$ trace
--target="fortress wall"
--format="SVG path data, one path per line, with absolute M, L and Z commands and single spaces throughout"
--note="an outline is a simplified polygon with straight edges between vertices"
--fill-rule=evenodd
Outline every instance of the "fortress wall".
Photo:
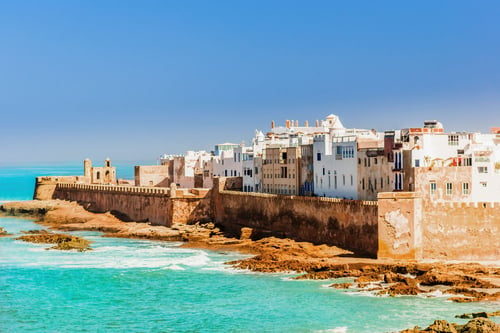
M 52 199 L 56 188 L 56 184 L 61 182 L 68 183 L 88 183 L 89 181 L 88 177 L 82 176 L 42 176 L 40 177 L 36 177 L 34 194 L 33 197 L 34 200 L 48 200 Z
M 171 199 L 172 203 L 172 221 L 176 223 L 183 223 L 188 224 L 201 221 L 202 222 L 213 221 L 213 210 L 212 203 L 211 192 L 202 198 L 178 197 Z
M 288 196 L 257 193 L 246 193 L 224 190 L 223 179 L 222 183 L 216 184 L 214 196 L 214 210 L 216 223 L 222 225 L 226 231 L 239 235 L 242 226 L 253 228 L 252 238 L 258 238 L 271 235 L 322 244 L 335 245 L 364 255 L 376 256 L 377 250 L 377 203 L 372 201 L 359 201 L 328 198 Z
M 170 200 L 169 189 L 161 188 L 148 188 L 121 186 L 91 185 L 71 184 L 59 183 L 56 187 L 53 198 L 72 201 L 76 201 L 81 204 L 87 209 L 91 211 L 100 213 L 110 211 L 122 220 L 126 221 L 149 222 L 153 224 L 170 226 L 172 223 L 172 203 Z
M 427 259 L 476 261 L 499 260 L 500 256 L 500 248 L 498 238 L 500 231 L 500 203 L 459 203 L 455 202 L 443 203 L 431 203 L 424 200 L 418 193 L 410 192 L 396 192 L 392 193 L 379 193 L 379 247 L 378 258 L 407 259 L 414 259 L 418 260 Z
M 439 259 L 477 261 L 500 260 L 500 203 L 441 203 L 439 204 L 430 204 L 423 207 L 422 233 L 423 249 L 423 257 L 427 259 Z

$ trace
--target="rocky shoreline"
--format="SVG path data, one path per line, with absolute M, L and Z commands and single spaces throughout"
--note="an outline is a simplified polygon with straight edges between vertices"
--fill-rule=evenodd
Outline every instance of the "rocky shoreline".
M 212 223 L 187 225 L 183 224 L 175 224 L 171 227 L 153 226 L 147 223 L 124 222 L 109 213 L 99 214 L 91 213 L 76 203 L 56 200 L 49 201 L 29 201 L 4 203 L 0 208 L 0 213 L 6 216 L 33 218 L 39 223 L 52 229 L 67 231 L 87 230 L 104 232 L 106 237 L 136 238 L 169 241 L 182 241 L 184 247 L 229 251 L 237 251 L 254 255 L 249 258 L 227 263 L 236 268 L 260 272 L 295 272 L 299 274 L 295 279 L 329 279 L 346 278 L 342 282 L 330 284 L 332 288 L 364 291 L 380 295 L 396 296 L 401 295 L 449 295 L 449 300 L 457 302 L 500 301 L 500 265 L 490 266 L 472 263 L 463 264 L 400 262 L 353 257 L 351 252 L 336 247 L 309 243 L 271 237 L 258 240 L 250 240 L 251 229 L 243 228 L 240 239 L 228 237 Z

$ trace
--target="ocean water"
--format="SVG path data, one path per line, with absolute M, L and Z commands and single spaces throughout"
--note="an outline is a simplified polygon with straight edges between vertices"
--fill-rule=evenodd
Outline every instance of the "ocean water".
M 291 281 L 292 274 L 263 274 L 235 270 L 223 263 L 244 256 L 237 253 L 181 248 L 180 243 L 108 238 L 96 232 L 73 232 L 92 241 L 93 250 L 84 253 L 46 250 L 47 245 L 26 243 L 13 239 L 23 230 L 44 228 L 29 220 L 13 218 L 0 218 L 0 225 L 14 236 L 0 238 L 0 332 L 388 332 L 416 326 L 427 326 L 435 319 L 444 319 L 462 323 L 466 321 L 454 318 L 455 314 L 500 310 L 500 303 L 458 304 L 446 301 L 446 297 L 376 297 L 368 293 L 347 292 L 326 287 L 334 281 Z M 69 174 L 80 173 L 80 165 L 54 167 L 0 168 L 0 201 L 31 199 L 35 174 Z

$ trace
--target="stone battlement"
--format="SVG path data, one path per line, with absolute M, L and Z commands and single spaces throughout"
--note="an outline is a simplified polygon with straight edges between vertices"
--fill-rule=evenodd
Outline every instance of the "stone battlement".
M 56 183 L 56 190 L 61 189 L 69 190 L 88 191 L 99 191 L 111 193 L 115 193 L 137 195 L 151 195 L 170 196 L 171 190 L 170 188 L 139 187 L 133 186 L 126 186 L 104 185 L 74 184 L 76 183 Z M 179 194 L 184 195 L 185 191 L 176 190 L 176 195 L 179 196 Z
M 324 197 L 295 196 L 272 194 L 267 193 L 245 192 L 224 190 L 219 192 L 221 195 L 227 194 L 234 195 L 247 196 L 254 197 L 267 198 L 271 200 L 275 199 L 278 200 L 289 200 L 307 202 L 323 202 L 334 203 L 344 205 L 350 205 L 373 206 L 377 206 L 377 201 L 372 201 L 352 200 L 336 198 Z
M 431 207 L 439 209 L 444 208 L 477 208 L 500 208 L 500 202 L 431 202 L 426 204 Z

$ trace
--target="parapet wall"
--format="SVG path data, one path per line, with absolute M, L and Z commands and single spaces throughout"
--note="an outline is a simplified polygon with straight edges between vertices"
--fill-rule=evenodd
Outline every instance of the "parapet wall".
M 394 193 L 380 193 L 378 197 L 379 205 L 379 258 L 406 259 L 426 260 L 427 259 L 477 261 L 500 260 L 500 249 L 498 239 L 500 232 L 500 203 L 434 203 L 423 200 L 419 193 L 409 192 L 396 192 Z
M 217 183 L 214 204 L 215 221 L 233 234 L 239 235 L 242 226 L 253 228 L 252 238 L 258 238 L 268 236 L 286 237 L 300 241 L 306 241 L 318 244 L 325 244 L 338 246 L 362 254 L 370 256 L 376 256 L 377 250 L 377 202 L 371 201 L 358 201 L 329 198 L 290 196 L 256 193 L 245 193 L 233 191 L 221 190 L 225 185 Z
M 80 183 L 89 183 L 89 178 L 84 176 L 42 176 L 40 177 L 36 177 L 35 188 L 33 198 L 35 200 L 49 200 L 53 198 L 55 189 L 56 189 L 56 184 L 61 183 L 69 183 L 73 184 Z

